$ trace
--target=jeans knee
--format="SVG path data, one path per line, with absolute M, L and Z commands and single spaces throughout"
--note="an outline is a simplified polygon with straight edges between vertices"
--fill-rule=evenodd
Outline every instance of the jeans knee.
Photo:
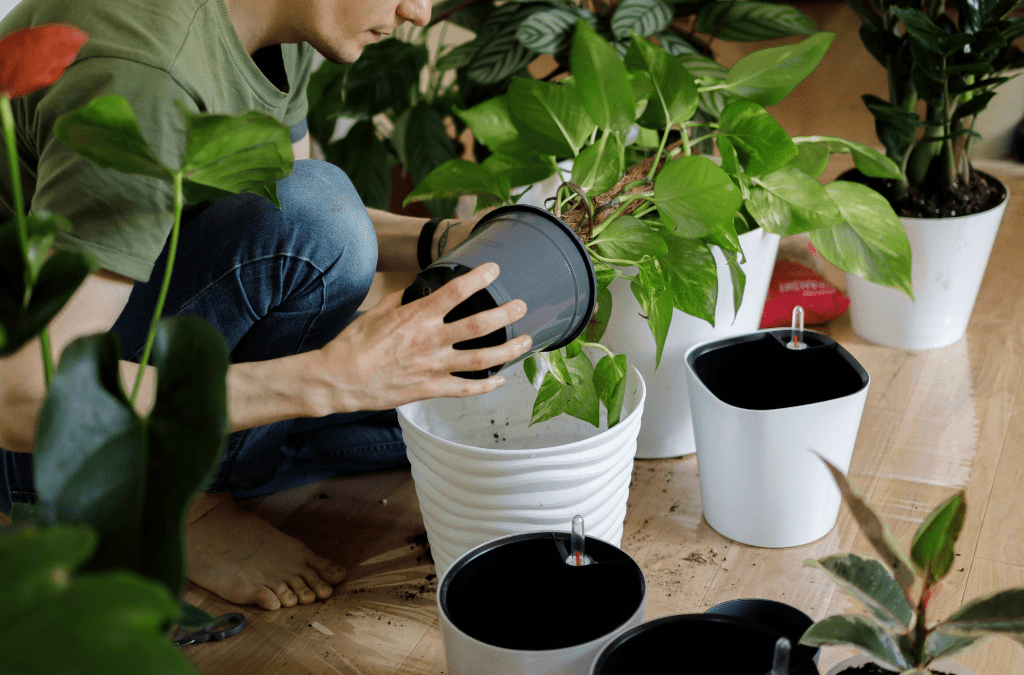
M 342 262 L 348 279 L 362 278 L 368 287 L 376 270 L 378 250 L 376 233 L 365 206 L 345 172 L 335 165 L 320 160 L 300 160 L 295 162 L 292 174 L 278 183 L 279 196 L 286 218 L 296 224 L 313 242 L 319 254 Z

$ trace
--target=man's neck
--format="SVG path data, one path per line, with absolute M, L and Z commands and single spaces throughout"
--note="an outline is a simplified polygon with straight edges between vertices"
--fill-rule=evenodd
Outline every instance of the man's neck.
M 261 48 L 293 41 L 277 20 L 278 12 L 278 0 L 224 0 L 229 17 L 245 49 L 251 56 Z

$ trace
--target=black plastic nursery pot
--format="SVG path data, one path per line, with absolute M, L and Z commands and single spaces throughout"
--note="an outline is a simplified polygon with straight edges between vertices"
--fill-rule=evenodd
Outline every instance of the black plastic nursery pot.
M 789 604 L 772 600 L 752 598 L 744 598 L 724 602 L 707 609 L 705 614 L 712 614 L 730 616 L 760 624 L 770 630 L 780 632 L 789 639 L 794 653 L 794 659 L 803 662 L 810 661 L 817 665 L 821 649 L 798 644 L 801 637 L 814 623 L 813 619 L 805 613 Z
M 498 263 L 501 271 L 498 279 L 451 310 L 445 318 L 445 322 L 452 322 L 516 299 L 524 300 L 527 307 L 527 315 L 509 326 L 481 337 L 455 344 L 456 349 L 473 349 L 498 345 L 524 334 L 532 336 L 533 346 L 530 352 L 555 350 L 568 344 L 584 331 L 594 313 L 597 297 L 596 275 L 587 250 L 576 234 L 563 222 L 543 209 L 526 205 L 512 205 L 495 209 L 481 218 L 468 238 L 422 271 L 403 294 L 403 304 L 430 294 L 449 281 L 486 262 Z M 496 373 L 514 361 L 490 369 L 456 374 L 469 378 L 481 379 Z
M 767 625 L 736 616 L 706 613 L 668 616 L 642 624 L 619 635 L 606 645 L 593 665 L 591 675 L 634 675 L 638 673 L 682 673 L 698 675 L 727 673 L 731 675 L 770 675 L 777 639 L 787 637 L 796 645 L 791 636 Z M 804 651 L 796 649 L 790 655 L 790 675 L 818 675 L 817 665 Z
M 484 644 L 504 649 L 533 651 L 558 650 L 585 644 L 614 633 L 643 611 L 647 586 L 642 571 L 635 561 L 617 547 L 591 536 L 586 539 L 585 553 L 595 562 L 578 567 L 565 564 L 571 535 L 561 532 L 536 532 L 500 538 L 477 547 L 456 561 L 445 573 L 438 591 L 439 609 L 458 631 Z

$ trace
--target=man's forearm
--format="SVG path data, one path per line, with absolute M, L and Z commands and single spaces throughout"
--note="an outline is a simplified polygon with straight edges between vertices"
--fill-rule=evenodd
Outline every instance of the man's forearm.
M 367 209 L 377 233 L 378 245 L 378 262 L 377 269 L 383 271 L 418 271 L 417 249 L 420 233 L 427 219 L 420 217 L 404 216 L 374 209 Z M 430 260 L 436 260 L 440 255 L 465 239 L 472 229 L 473 222 L 454 218 L 442 220 L 434 231 L 430 246 Z

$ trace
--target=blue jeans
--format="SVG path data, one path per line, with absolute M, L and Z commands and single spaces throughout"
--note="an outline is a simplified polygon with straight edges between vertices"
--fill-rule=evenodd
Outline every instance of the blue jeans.
M 376 236 L 367 212 L 347 176 L 340 169 L 323 161 L 296 161 L 292 175 L 278 182 L 278 195 L 284 209 L 279 211 L 268 200 L 248 193 L 219 200 L 183 225 L 164 316 L 191 315 L 207 319 L 226 340 L 234 363 L 267 360 L 321 348 L 353 320 L 372 282 L 377 260 Z M 314 419 L 291 420 L 231 433 L 226 452 L 208 492 L 230 492 L 239 498 L 267 494 L 339 474 L 408 466 L 395 411 L 345 413 Z M 148 283 L 136 283 L 126 306 L 112 329 L 120 338 L 123 358 L 138 362 L 163 276 L 167 250 L 159 258 Z M 35 501 L 30 454 L 0 452 L 0 512 L 9 513 L 12 501 Z

